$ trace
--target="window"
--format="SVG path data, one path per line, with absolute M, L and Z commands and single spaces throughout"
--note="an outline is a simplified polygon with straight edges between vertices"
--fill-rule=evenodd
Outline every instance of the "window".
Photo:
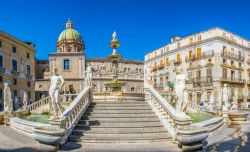
M 0 47 L 2 47 L 2 41 L 0 41 Z
M 17 71 L 17 60 L 12 60 L 12 70 Z
M 31 69 L 30 65 L 27 65 L 27 75 L 30 75 L 31 73 Z
M 154 52 L 154 56 L 156 57 L 157 56 L 157 52 Z
M 180 46 L 180 42 L 177 43 L 177 48 L 181 47 Z
M 39 88 L 42 88 L 42 85 L 39 85 Z
M 223 74 L 222 72 L 223 79 L 227 79 L 227 69 L 223 68 Z
M 189 44 L 192 44 L 193 42 L 193 38 L 189 38 Z
M 2 83 L 2 76 L 0 76 L 0 83 Z
M 201 58 L 202 56 L 202 52 L 201 48 L 197 48 L 197 58 Z
M 133 87 L 131 87 L 131 92 L 134 92 L 135 88 Z
M 226 59 L 223 59 L 223 63 L 226 64 Z
M 181 59 L 180 54 L 177 54 L 177 60 L 176 58 L 177 62 L 181 62 Z
M 3 67 L 3 57 L 4 56 L 0 55 L 0 67 Z
M 29 82 L 27 82 L 27 86 L 30 87 L 31 85 L 31 83 Z
M 190 50 L 189 53 L 189 60 L 193 59 L 192 58 L 192 50 Z
M 201 76 L 201 72 L 202 71 L 198 70 L 196 72 L 196 78 L 200 78 Z
M 235 75 L 235 73 L 232 69 L 231 74 L 231 81 L 234 81 Z
M 231 65 L 234 65 L 234 61 L 231 61 Z
M 16 53 L 16 47 L 12 47 L 12 52 L 15 53 Z
M 212 60 L 210 59 L 208 59 L 208 61 L 210 64 Z
M 28 52 L 26 56 L 27 56 L 27 60 L 28 59 L 30 58 L 30 54 Z
M 64 70 L 68 70 L 66 71 L 70 70 L 70 60 L 69 59 L 65 59 L 64 62 Z
M 239 63 L 239 67 L 241 67 L 241 63 Z
M 198 37 L 198 41 L 201 41 L 202 37 L 200 34 Z
M 240 72 L 238 72 L 238 79 L 241 80 L 242 78 L 242 73 Z
M 212 76 L 212 70 L 213 69 L 209 68 L 207 70 L 207 76 Z
M 17 83 L 17 79 L 13 79 L 13 84 L 16 85 Z
M 188 80 L 191 80 L 192 78 L 192 71 L 189 71 L 188 74 Z
M 160 60 L 160 65 L 164 65 L 163 62 L 163 60 Z
M 166 58 L 166 65 L 169 65 L 169 58 Z

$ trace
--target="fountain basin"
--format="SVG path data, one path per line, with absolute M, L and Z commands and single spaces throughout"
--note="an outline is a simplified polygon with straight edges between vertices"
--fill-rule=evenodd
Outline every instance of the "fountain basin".
M 184 127 L 177 129 L 177 131 L 176 138 L 179 143 L 178 145 L 181 149 L 182 147 L 182 151 L 189 151 L 202 150 L 203 148 L 203 142 L 208 136 L 207 127 L 195 126 L 186 126 L 188 127 Z
M 32 138 L 38 141 L 39 142 L 39 146 L 38 148 L 39 150 L 48 151 L 55 151 L 59 149 L 59 144 L 63 137 L 65 133 L 65 129 L 61 128 L 49 127 L 36 127 L 35 129 L 34 127 L 32 134 Z
M 228 117 L 232 124 L 242 124 L 246 122 L 247 121 L 247 117 L 249 113 L 248 112 L 240 111 L 231 111 L 229 112 L 228 113 Z
M 49 114 L 45 113 L 41 114 L 25 114 L 18 116 L 20 118 L 25 120 L 39 123 L 48 124 L 49 124 Z
M 124 82 L 114 81 L 110 81 L 112 82 L 106 82 L 105 85 L 106 86 L 111 89 L 111 92 L 117 92 L 122 90 L 120 89 L 124 86 L 125 86 L 126 83 Z
M 210 119 L 214 118 L 213 114 L 203 113 L 190 113 L 187 115 L 191 117 L 193 123 L 196 123 L 206 121 Z

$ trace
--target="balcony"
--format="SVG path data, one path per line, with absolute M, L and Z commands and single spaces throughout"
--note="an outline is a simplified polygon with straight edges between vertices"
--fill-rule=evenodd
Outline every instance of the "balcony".
M 26 78 L 28 79 L 32 79 L 34 77 L 32 76 L 34 75 L 26 74 Z
M 213 51 L 209 51 L 202 53 L 202 55 L 198 57 L 197 55 L 193 55 L 190 57 L 186 57 L 185 59 L 186 63 L 191 62 L 198 61 L 204 59 L 213 58 L 214 56 L 214 51 L 212 50 Z
M 6 69 L 2 67 L 0 67 L 0 73 L 3 73 L 1 74 L 5 73 Z
M 181 61 L 175 61 L 174 64 L 174 66 L 178 66 L 181 65 Z
M 229 53 L 224 53 L 224 51 L 221 55 L 221 57 L 225 58 L 226 59 L 232 60 L 240 62 L 244 62 L 244 57 L 237 55 L 236 55 Z
M 11 70 L 11 74 L 17 76 L 19 76 L 20 72 L 18 72 L 15 70 Z
M 246 83 L 246 80 L 245 79 L 241 79 L 230 77 L 223 77 L 222 76 L 221 81 L 231 83 L 237 83 L 242 84 Z
M 165 67 L 163 63 L 162 63 L 158 65 L 158 69 L 161 69 Z
M 194 88 L 195 87 L 201 87 L 204 86 L 202 87 L 208 86 L 212 86 L 213 85 L 212 81 L 213 83 L 213 77 L 211 76 L 208 76 L 204 77 L 199 77 L 195 78 L 192 80 Z

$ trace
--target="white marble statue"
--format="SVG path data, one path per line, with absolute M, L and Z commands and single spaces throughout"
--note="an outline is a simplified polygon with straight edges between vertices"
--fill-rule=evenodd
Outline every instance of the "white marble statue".
M 13 110 L 13 101 L 12 101 L 10 89 L 8 83 L 4 83 L 4 111 L 7 112 L 12 112 Z
M 117 41 L 117 35 L 115 31 L 114 32 L 112 35 L 112 39 L 113 37 L 112 41 Z
M 152 74 L 150 66 L 147 66 L 145 70 L 145 76 L 148 84 L 151 84 L 152 82 Z
M 88 86 L 92 86 L 92 82 L 93 72 L 93 67 L 91 62 L 89 62 L 88 61 L 86 70 L 85 75 L 86 75 L 85 78 L 85 84 Z
M 208 110 L 210 111 L 214 111 L 215 107 L 215 103 L 214 100 L 215 102 L 214 91 L 212 91 L 212 93 L 210 95 L 208 105 Z
M 53 111 L 52 114 L 52 119 L 58 118 L 62 116 L 62 112 L 60 107 L 59 96 L 60 90 L 62 89 L 65 82 L 62 76 L 61 76 L 57 74 L 57 70 L 54 66 L 52 75 L 51 80 L 49 94 L 51 98 L 51 103 Z
M 181 73 L 181 69 L 178 69 L 177 76 L 176 74 L 175 89 L 176 95 L 178 98 L 175 105 L 175 108 L 177 116 L 182 117 L 186 117 L 185 111 L 188 101 L 188 96 L 186 90 L 186 75 L 183 73 Z
M 230 110 L 237 110 L 238 108 L 238 100 L 237 102 L 238 98 L 238 92 L 236 88 L 234 94 L 233 98 L 233 102 Z
M 224 87 L 222 91 L 222 110 L 224 111 L 228 111 L 229 110 L 228 95 L 227 84 L 224 84 Z
M 28 99 L 27 92 L 25 90 L 23 97 L 23 109 L 26 109 L 28 105 Z

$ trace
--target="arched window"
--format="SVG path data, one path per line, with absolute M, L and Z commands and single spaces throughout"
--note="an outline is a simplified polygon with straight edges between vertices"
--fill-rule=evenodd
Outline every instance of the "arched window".
M 65 59 L 63 63 L 64 65 L 64 70 L 66 71 L 70 70 L 70 60 L 69 59 Z

